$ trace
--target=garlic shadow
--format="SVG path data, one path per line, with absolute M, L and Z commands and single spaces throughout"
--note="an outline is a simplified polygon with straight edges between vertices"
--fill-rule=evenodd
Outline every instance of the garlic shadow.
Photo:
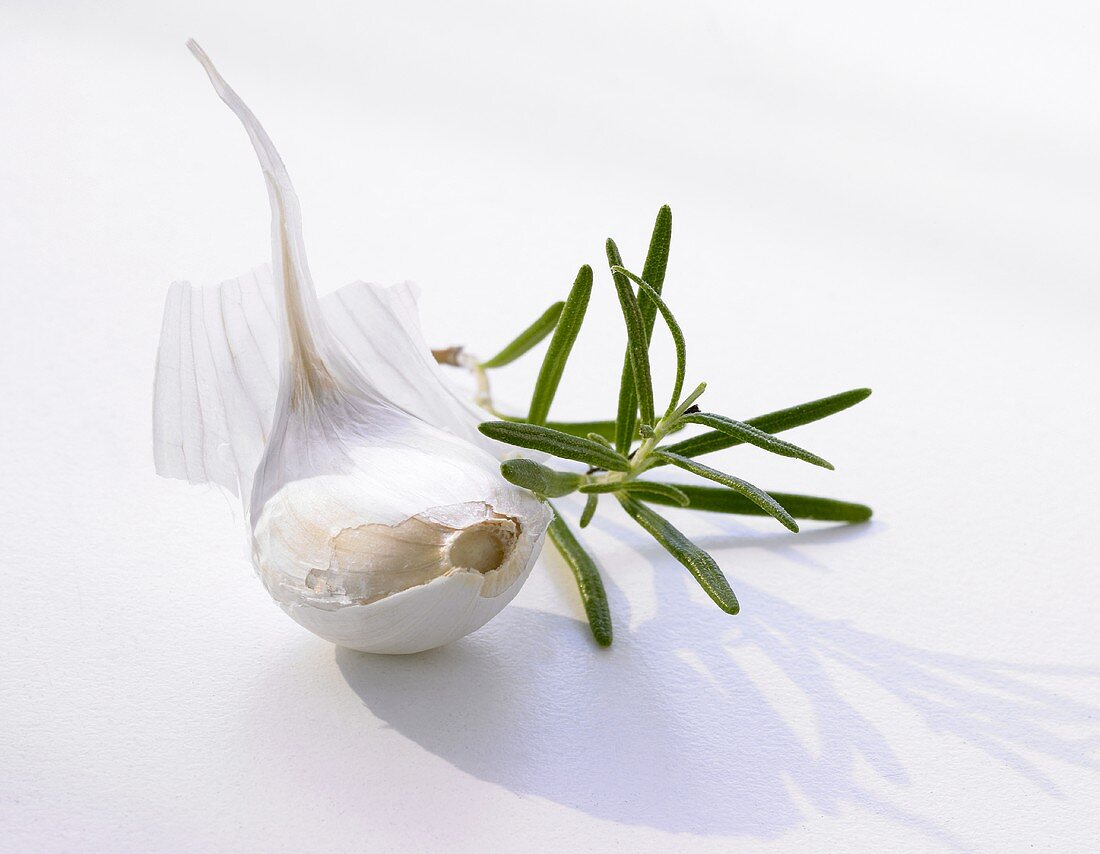
M 706 602 L 686 602 L 680 567 L 623 530 L 629 544 L 654 565 L 657 601 L 675 603 L 632 631 L 625 631 L 626 600 L 610 589 L 619 635 L 611 650 L 596 649 L 579 621 L 513 605 L 481 632 L 451 646 L 412 657 L 389 658 L 338 650 L 335 659 L 346 682 L 374 715 L 404 736 L 463 771 L 521 795 L 535 795 L 614 822 L 703 835 L 772 838 L 798 826 L 807 810 L 832 816 L 855 804 L 962 851 L 969 847 L 941 823 L 898 806 L 910 781 L 905 767 L 874 720 L 847 697 L 831 675 L 839 665 L 866 677 L 918 714 L 934 733 L 959 735 L 1054 798 L 1060 795 L 1055 784 L 1028 757 L 1037 754 L 1097 769 L 1096 742 L 1059 735 L 1059 725 L 1084 723 L 1097 709 L 1032 683 L 1029 675 L 1100 675 L 1057 668 L 1031 668 L 930 652 L 853 628 L 842 620 L 823 619 L 739 580 L 738 590 L 752 605 L 735 622 Z M 767 679 L 767 669 L 782 674 L 813 713 L 792 725 L 791 710 L 769 700 L 758 680 Z M 877 779 L 874 789 L 863 783 L 868 768 Z M 815 732 L 811 745 L 804 739 L 807 719 Z

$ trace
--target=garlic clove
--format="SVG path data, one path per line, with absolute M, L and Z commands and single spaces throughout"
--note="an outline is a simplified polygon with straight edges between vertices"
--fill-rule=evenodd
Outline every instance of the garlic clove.
M 452 575 L 470 575 L 469 583 L 451 589 L 466 598 L 473 590 L 482 601 L 447 613 L 448 626 L 429 633 L 434 638 L 475 629 L 509 602 L 526 578 L 540 550 L 550 515 L 548 508 L 530 494 L 502 481 L 495 458 L 471 445 L 404 416 L 383 410 L 373 417 L 377 432 L 355 438 L 353 447 L 319 448 L 317 444 L 299 444 L 292 432 L 271 464 L 280 467 L 258 479 L 252 499 L 254 524 L 253 555 L 257 571 L 271 595 L 295 619 L 327 639 L 347 638 L 346 617 L 322 616 L 311 612 L 350 609 L 366 622 L 356 628 L 354 648 L 369 651 L 395 651 L 389 641 L 375 643 L 372 605 Z M 306 476 L 285 473 L 297 464 L 313 473 Z M 405 615 L 421 599 L 406 597 Z M 422 620 L 409 618 L 424 632 L 429 625 Z M 299 460 L 295 454 L 308 446 L 307 459 Z M 337 461 L 327 464 L 323 454 L 333 453 Z M 405 638 L 403 648 L 421 643 Z
M 356 283 L 322 303 L 316 298 L 305 255 L 298 201 L 282 160 L 259 122 L 194 43 L 190 44 L 221 97 L 244 124 L 262 166 L 272 208 L 272 265 L 207 292 L 179 283 L 170 290 L 158 360 L 154 424 L 157 472 L 198 482 L 216 482 L 240 496 L 250 526 L 254 566 L 274 600 L 303 626 L 336 643 L 374 652 L 413 652 L 450 641 L 479 627 L 515 596 L 538 556 L 552 513 L 530 494 L 504 481 L 476 426 L 482 418 L 446 384 L 420 334 L 411 285 L 387 289 Z

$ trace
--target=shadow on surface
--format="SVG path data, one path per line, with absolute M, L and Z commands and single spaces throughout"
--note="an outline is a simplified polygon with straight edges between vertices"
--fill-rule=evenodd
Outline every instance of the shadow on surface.
M 374 715 L 408 738 L 467 773 L 521 794 L 537 795 L 597 817 L 674 832 L 773 837 L 797 825 L 807 812 L 837 815 L 846 804 L 858 805 L 956 848 L 967 847 L 934 822 L 902 810 L 860 781 L 875 776 L 887 786 L 906 786 L 908 773 L 875 723 L 848 700 L 831 675 L 840 666 L 861 675 L 900 702 L 934 732 L 956 735 L 1057 797 L 1057 787 L 1022 751 L 1096 769 L 1095 742 L 1060 736 L 1049 728 L 1082 721 L 1097 710 L 1028 682 L 1029 675 L 1069 673 L 1058 669 L 1026 668 L 925 651 L 810 614 L 741 581 L 737 590 L 754 605 L 733 622 L 708 602 L 677 602 L 628 634 L 620 612 L 614 648 L 600 651 L 588 641 L 586 627 L 571 619 L 512 605 L 482 632 L 451 646 L 410 657 L 387 657 L 337 650 L 336 659 L 343 677 Z M 654 574 L 658 603 L 685 598 L 679 569 L 648 549 L 639 550 L 661 570 Z M 858 535 L 853 528 L 808 533 L 819 542 Z M 768 700 L 781 682 L 791 703 Z

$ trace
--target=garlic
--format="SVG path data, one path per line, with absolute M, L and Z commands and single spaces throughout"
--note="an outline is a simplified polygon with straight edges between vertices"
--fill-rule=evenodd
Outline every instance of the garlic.
M 369 652 L 409 653 L 445 644 L 479 628 L 515 596 L 534 564 L 552 514 L 546 506 L 499 476 L 496 445 L 477 432 L 480 413 L 445 382 L 420 333 L 411 284 L 388 288 L 356 283 L 318 301 L 306 263 L 298 202 L 283 163 L 263 128 L 194 42 L 188 42 L 223 100 L 243 122 L 262 165 L 272 209 L 272 265 L 208 290 L 176 282 L 169 293 L 158 357 L 154 412 L 154 449 L 158 474 L 218 484 L 241 498 L 249 528 L 254 566 L 270 595 L 295 621 L 335 644 Z

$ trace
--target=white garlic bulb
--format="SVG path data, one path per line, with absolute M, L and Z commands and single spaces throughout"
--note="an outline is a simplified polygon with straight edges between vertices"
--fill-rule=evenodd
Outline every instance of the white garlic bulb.
M 475 430 L 482 416 L 445 382 L 419 331 L 413 286 L 350 285 L 319 302 L 306 263 L 297 199 L 282 161 L 259 122 L 193 42 L 188 43 L 220 95 L 243 122 L 260 160 L 272 205 L 272 265 L 208 290 L 175 283 L 169 294 L 158 358 L 154 413 L 154 447 L 158 474 L 220 485 L 241 497 L 249 527 L 255 568 L 273 599 L 300 624 L 338 645 L 371 652 L 413 653 L 452 641 L 482 626 L 515 596 L 536 561 L 551 514 L 544 504 L 500 477 L 495 445 Z

